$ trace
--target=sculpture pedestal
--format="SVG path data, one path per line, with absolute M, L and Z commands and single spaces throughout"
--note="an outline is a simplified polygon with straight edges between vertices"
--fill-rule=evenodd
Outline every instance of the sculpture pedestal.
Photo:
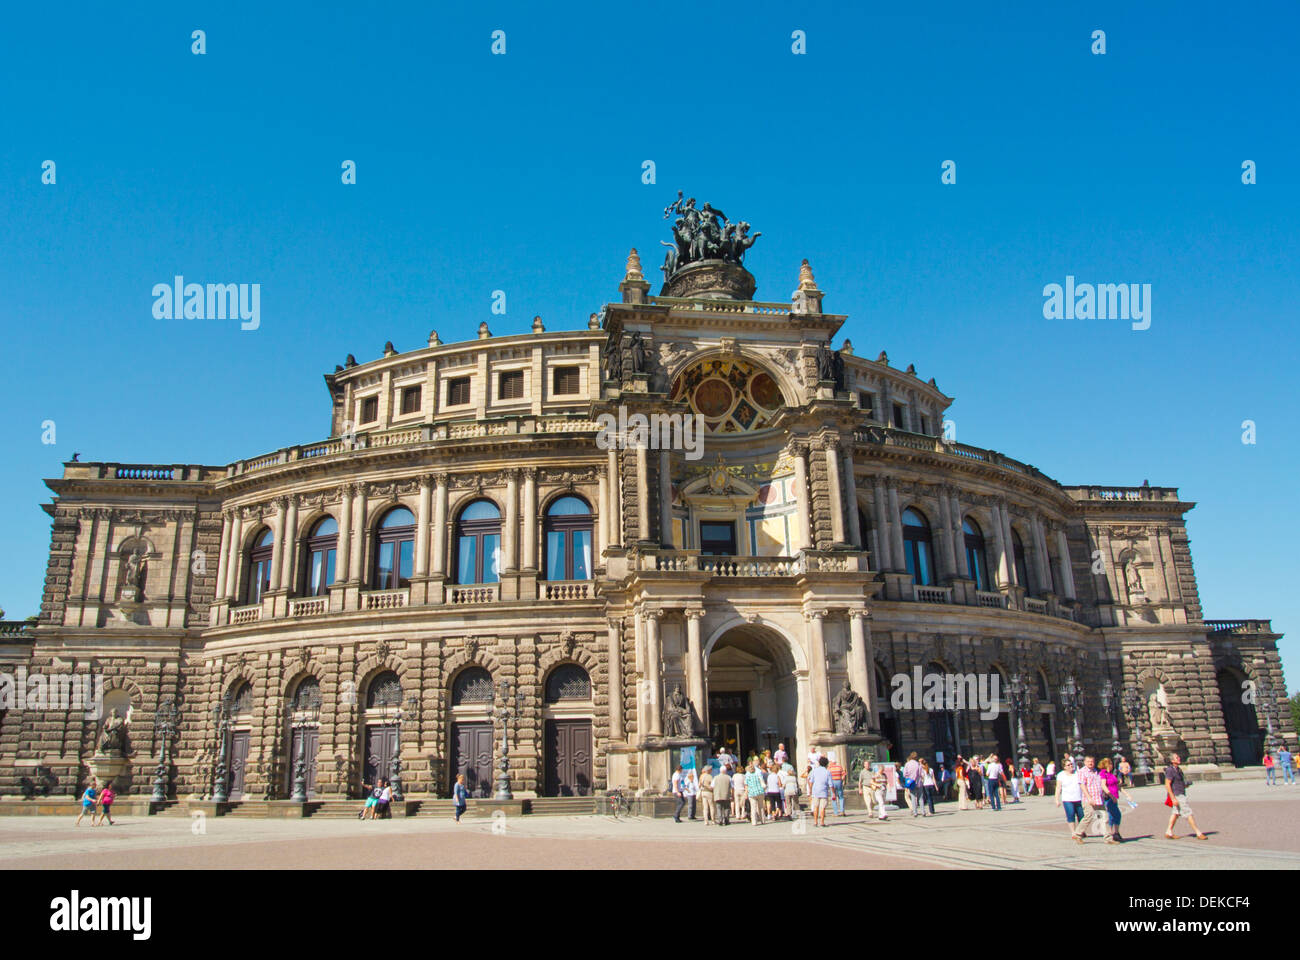
M 638 745 L 641 752 L 641 769 L 642 787 L 653 792 L 667 791 L 670 787 L 672 775 L 679 761 L 681 748 L 695 748 L 697 774 L 710 743 L 707 738 L 677 738 L 655 737 L 641 741 Z
M 132 763 L 128 758 L 97 753 L 87 760 L 87 765 L 101 788 L 108 781 L 114 781 L 115 793 L 126 794 L 130 788 L 129 776 L 132 768 Z

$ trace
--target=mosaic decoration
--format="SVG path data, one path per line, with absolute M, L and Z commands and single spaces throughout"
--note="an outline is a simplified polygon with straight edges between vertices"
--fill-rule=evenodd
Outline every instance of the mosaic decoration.
M 693 412 L 701 414 L 705 419 L 706 429 L 712 433 L 733 433 L 760 430 L 768 427 L 783 404 L 780 388 L 770 374 L 745 360 L 722 358 L 710 358 L 696 363 L 680 374 L 673 385 L 672 400 L 687 402 Z

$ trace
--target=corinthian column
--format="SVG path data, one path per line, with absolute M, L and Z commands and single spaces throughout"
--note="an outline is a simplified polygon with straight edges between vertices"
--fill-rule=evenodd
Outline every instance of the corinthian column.
M 647 454 L 645 444 L 638 444 L 636 448 L 637 475 L 638 523 L 637 540 L 646 541 L 650 540 L 649 515 L 649 502 L 647 468 Z
M 441 473 L 434 476 L 436 487 L 432 536 L 432 572 L 434 576 L 445 576 L 446 570 L 447 540 L 446 520 L 447 516 L 449 478 L 447 474 Z
M 616 444 L 608 450 L 608 475 L 610 520 L 608 527 L 610 546 L 616 545 L 621 546 L 623 542 L 622 525 L 620 468 L 619 463 L 619 453 Z
M 351 541 L 353 506 L 353 489 L 351 484 L 344 484 L 341 489 L 341 501 L 337 520 L 339 529 L 337 540 L 336 573 L 336 582 L 346 582 L 350 575 Z
M 224 510 L 223 515 L 222 531 L 218 558 L 218 564 L 216 584 L 216 599 L 220 600 L 228 595 L 226 589 L 226 572 L 229 560 L 232 524 L 232 516 L 230 511 Z
M 538 538 L 536 481 L 538 471 L 533 467 L 524 468 L 524 501 L 523 505 L 524 527 L 524 549 L 523 566 L 526 571 L 536 572 L 538 568 L 537 554 Z
M 363 562 L 365 551 L 365 544 L 367 525 L 367 489 L 365 484 L 356 484 L 355 489 L 356 495 L 354 499 L 355 524 L 353 532 L 353 542 L 350 560 L 350 568 L 349 579 L 360 584 L 363 578 Z
M 1068 540 L 1064 528 L 1058 528 L 1056 532 L 1058 551 L 1058 560 L 1062 589 L 1066 598 L 1075 599 L 1075 586 L 1069 552 Z
M 850 610 L 848 614 L 850 630 L 850 642 L 849 667 L 852 683 L 856 691 L 867 701 L 870 715 L 868 727 L 873 729 L 877 727 L 879 709 L 877 698 L 874 671 L 874 652 L 866 610 Z
M 608 632 L 608 667 L 609 689 L 610 740 L 623 741 L 625 734 L 623 688 L 621 621 L 611 617 L 607 620 Z
M 283 552 L 281 560 L 281 575 L 279 581 L 279 589 L 288 592 L 292 590 L 298 551 L 297 546 L 298 504 L 296 495 L 289 495 L 288 500 L 288 505 L 283 536 Z
M 704 730 L 708 729 L 704 663 L 702 655 L 700 627 L 703 611 L 698 609 L 689 609 L 685 611 L 687 630 L 687 657 L 689 672 L 688 676 L 689 694 Z
M 238 601 L 238 581 L 242 543 L 243 524 L 241 512 L 237 507 L 233 512 L 229 557 L 227 569 L 226 595 L 230 598 L 232 605 Z
M 829 700 L 827 668 L 824 634 L 824 625 L 825 611 L 819 610 L 807 613 L 805 617 L 808 628 L 809 644 L 809 682 L 811 687 L 812 707 L 812 720 L 810 732 L 813 736 L 833 732 L 833 728 Z
M 646 680 L 648 688 L 649 736 L 662 736 L 662 698 L 660 621 L 663 612 L 659 610 L 651 610 L 646 612 Z
M 519 515 L 518 510 L 518 469 L 509 469 L 505 471 L 507 481 L 505 526 L 503 531 L 504 565 L 504 572 L 511 573 L 518 572 Z
M 284 542 L 286 531 L 287 501 L 285 497 L 280 497 L 275 500 L 276 511 L 274 524 L 271 569 L 269 579 L 270 590 L 279 590 L 283 569 Z
M 830 437 L 825 444 L 825 453 L 832 525 L 832 540 L 835 545 L 845 544 L 844 498 L 841 483 L 841 474 L 837 449 L 837 441 Z
M 810 527 L 807 456 L 807 446 L 800 443 L 793 446 L 793 457 L 795 470 L 796 526 L 796 550 L 812 548 Z
M 419 478 L 419 494 L 416 521 L 416 532 L 414 566 L 414 577 L 426 577 L 428 572 L 428 546 L 432 491 L 432 476 L 424 475 Z
M 659 495 L 660 503 L 661 545 L 665 548 L 672 549 L 673 545 L 672 504 L 671 481 L 671 454 L 669 450 L 661 450 L 659 457 Z

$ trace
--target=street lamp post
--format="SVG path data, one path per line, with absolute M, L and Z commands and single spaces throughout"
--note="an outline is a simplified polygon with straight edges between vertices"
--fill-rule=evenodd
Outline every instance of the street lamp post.
M 509 679 L 502 679 L 498 685 L 502 706 L 492 708 L 491 714 L 502 719 L 502 743 L 494 800 L 513 800 L 513 795 L 511 789 L 509 771 L 509 722 L 523 708 L 525 697 Z
M 1019 752 L 1019 761 L 1021 769 L 1029 768 L 1028 748 L 1024 724 L 1024 715 L 1028 707 L 1030 688 L 1026 678 L 1021 674 L 1017 673 L 1011 677 L 1009 683 L 1011 700 L 1017 716 L 1017 736 Z
M 1116 712 L 1118 703 L 1111 680 L 1107 677 L 1100 691 L 1100 695 L 1105 713 L 1110 722 L 1112 730 L 1112 758 L 1117 772 L 1122 759 L 1122 748 L 1120 743 Z
M 228 731 L 232 716 L 230 695 L 225 695 L 214 708 L 214 717 L 218 742 L 217 747 L 217 762 L 213 795 L 213 801 L 217 803 L 228 803 L 228 786 L 226 774 L 228 739 Z
M 418 698 L 412 693 L 405 702 L 405 710 L 400 700 L 396 705 L 396 732 L 394 754 L 391 777 L 392 791 L 392 799 L 397 802 L 405 801 L 401 779 L 402 759 L 401 748 L 401 734 L 403 721 L 410 716 L 414 716 L 418 707 Z
M 166 802 L 167 796 L 168 768 L 168 740 L 176 732 L 178 713 L 174 699 L 169 696 L 161 701 L 154 717 L 155 733 L 159 740 L 159 757 L 150 802 L 161 803 Z
M 286 709 L 286 714 L 291 734 L 296 732 L 297 747 L 294 761 L 291 801 L 297 803 L 304 803 L 308 801 L 307 791 L 306 730 L 319 720 L 320 704 L 309 699 L 305 704 L 292 701 Z
M 1255 690 L 1257 697 L 1257 702 L 1261 704 L 1263 708 L 1267 729 L 1265 741 L 1265 748 L 1267 752 L 1272 753 L 1276 752 L 1278 748 L 1273 719 L 1277 706 L 1277 696 L 1271 685 L 1265 680 L 1258 680 L 1255 685 Z
M 1129 719 L 1132 736 L 1131 746 L 1136 764 L 1136 773 L 1144 777 L 1151 775 L 1152 771 L 1147 761 L 1146 750 L 1141 729 L 1141 717 L 1145 704 L 1139 691 L 1134 685 L 1127 685 L 1123 693 L 1123 709 Z
M 1063 708 L 1070 718 L 1072 726 L 1073 741 L 1070 751 L 1073 755 L 1077 767 L 1081 768 L 1083 763 L 1080 723 L 1080 715 L 1084 695 L 1071 674 L 1060 688 L 1060 694 Z

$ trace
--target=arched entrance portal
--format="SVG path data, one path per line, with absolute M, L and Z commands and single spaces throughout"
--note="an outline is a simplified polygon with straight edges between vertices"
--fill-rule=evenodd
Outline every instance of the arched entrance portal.
M 1259 725 L 1258 715 L 1254 704 L 1246 702 L 1243 694 L 1245 677 L 1234 670 L 1226 667 L 1218 672 L 1217 679 L 1232 761 L 1238 767 L 1262 764 L 1264 735 Z
M 791 757 L 797 757 L 803 734 L 799 706 L 804 684 L 791 642 L 772 628 L 755 624 L 740 624 L 724 631 L 711 642 L 705 652 L 709 729 L 713 753 L 725 750 L 744 759 L 752 751 L 775 750 L 781 742 Z

